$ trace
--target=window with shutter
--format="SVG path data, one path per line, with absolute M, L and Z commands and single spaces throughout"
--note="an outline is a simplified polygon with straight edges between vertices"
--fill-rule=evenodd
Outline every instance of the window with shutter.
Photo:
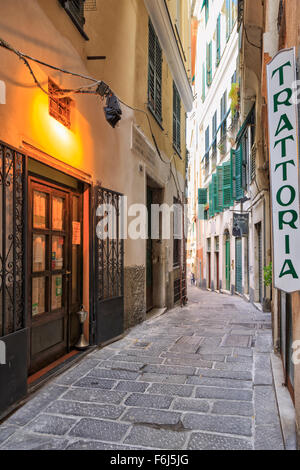
M 211 219 L 214 215 L 214 206 L 213 189 L 213 183 L 212 181 L 209 185 L 209 216 Z
M 162 120 L 162 98 L 161 94 L 162 80 L 162 50 L 159 43 L 158 38 L 155 32 L 151 21 L 149 21 L 149 51 L 148 80 L 148 106 L 150 110 L 161 124 Z
M 207 188 L 199 188 L 198 191 L 198 204 L 205 205 L 207 204 Z
M 218 178 L 216 173 L 214 173 L 212 177 L 213 191 L 213 199 L 214 213 L 218 213 L 219 212 L 218 195 Z
M 212 82 L 212 41 L 208 44 L 207 45 L 206 57 L 207 67 L 207 84 L 208 88 L 211 84 Z
M 61 4 L 73 22 L 85 39 L 89 39 L 88 38 L 83 29 L 85 23 L 84 12 L 84 4 L 85 0 L 59 0 Z
M 227 91 L 225 91 L 221 99 L 220 111 L 221 117 L 221 131 L 220 135 L 221 153 L 226 155 L 227 151 L 227 121 L 226 117 L 227 113 Z
M 212 151 L 211 155 L 212 165 L 212 169 L 213 171 L 216 167 L 217 159 L 217 110 L 214 114 L 212 122 Z
M 205 152 L 207 153 L 209 151 L 210 143 L 210 129 L 208 125 L 205 132 Z
M 231 151 L 231 157 L 230 161 L 231 165 L 231 172 L 232 190 L 232 200 L 235 201 L 236 199 L 236 187 L 235 170 L 236 172 L 235 165 L 235 152 L 232 148 Z
M 217 167 L 217 174 L 218 192 L 218 208 L 219 212 L 222 212 L 223 210 L 223 168 L 224 167 L 221 166 Z
M 217 21 L 216 41 L 216 66 L 218 66 L 221 58 L 221 15 L 219 14 Z
M 243 171 L 243 156 L 242 145 L 240 145 L 238 149 L 235 152 L 235 196 L 236 200 L 240 200 L 244 197 L 244 193 L 242 185 Z
M 180 96 L 178 92 L 177 88 L 174 82 L 173 83 L 173 145 L 176 151 L 180 154 L 181 154 L 181 107 Z
M 223 165 L 223 208 L 228 208 L 232 206 L 232 189 L 231 168 L 231 162 L 229 161 L 230 162 L 225 162 Z

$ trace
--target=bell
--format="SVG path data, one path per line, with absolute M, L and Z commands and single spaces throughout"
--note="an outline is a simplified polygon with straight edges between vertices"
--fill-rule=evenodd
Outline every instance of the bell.
M 75 348 L 79 350 L 84 350 L 88 348 L 89 344 L 86 339 L 84 335 L 84 322 L 85 322 L 87 318 L 88 312 L 84 310 L 83 306 L 81 306 L 81 309 L 77 313 L 80 325 L 80 336 L 77 343 L 76 342 Z

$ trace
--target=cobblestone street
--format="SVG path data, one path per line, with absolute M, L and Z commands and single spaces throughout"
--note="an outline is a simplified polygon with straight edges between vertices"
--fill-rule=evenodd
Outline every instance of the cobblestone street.
M 36 393 L 26 404 L 7 419 L 0 427 L 0 449 L 9 449 L 204 449 L 284 449 L 274 390 L 270 361 L 271 341 L 271 315 L 262 313 L 238 297 L 232 297 L 190 288 L 188 305 L 183 308 L 177 308 L 159 317 L 150 319 L 134 328 L 121 340 L 86 356 L 80 363 L 54 379 Z

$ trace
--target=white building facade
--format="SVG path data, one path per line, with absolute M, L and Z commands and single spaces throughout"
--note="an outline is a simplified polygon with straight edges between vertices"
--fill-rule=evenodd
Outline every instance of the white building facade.
M 256 92 L 251 90 L 245 101 L 244 71 L 240 51 L 240 25 L 238 19 L 238 0 L 198 0 L 195 5 L 194 14 L 199 22 L 197 46 L 194 113 L 190 117 L 190 158 L 195 160 L 191 168 L 194 174 L 190 176 L 190 191 L 197 200 L 197 208 L 194 212 L 194 222 L 197 229 L 197 246 L 195 262 L 197 266 L 197 286 L 215 291 L 241 295 L 261 308 L 266 308 L 267 290 L 264 285 L 263 272 L 269 247 L 269 224 L 264 224 L 268 217 L 268 192 L 262 191 L 257 180 L 256 155 L 259 132 L 256 128 Z

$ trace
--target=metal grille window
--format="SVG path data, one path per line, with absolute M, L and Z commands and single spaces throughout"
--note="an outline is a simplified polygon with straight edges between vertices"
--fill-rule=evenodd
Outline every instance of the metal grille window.
M 25 327 L 26 308 L 27 302 L 26 297 L 27 287 L 26 289 L 27 278 L 26 274 L 25 257 L 27 245 L 26 237 L 27 223 L 26 193 L 27 177 L 27 156 L 15 149 L 0 141 L 0 258 L 0 337 L 8 335 Z
M 179 154 L 181 153 L 181 107 L 180 96 L 178 92 L 177 88 L 174 82 L 173 83 L 173 143 L 174 147 Z
M 48 79 L 48 90 L 50 95 L 53 95 L 53 99 L 49 96 L 49 114 L 66 127 L 70 128 L 71 124 L 71 98 L 59 98 L 59 94 L 58 96 L 57 93 L 60 89 L 51 79 Z
M 162 50 L 160 46 L 158 38 L 155 32 L 151 21 L 149 21 L 149 55 L 148 78 L 148 106 L 151 111 L 161 124 L 162 121 Z
M 84 6 L 85 0 L 59 0 L 61 4 L 75 25 L 86 39 L 88 39 L 88 38 L 84 32 L 83 28 L 85 23 L 84 12 Z

